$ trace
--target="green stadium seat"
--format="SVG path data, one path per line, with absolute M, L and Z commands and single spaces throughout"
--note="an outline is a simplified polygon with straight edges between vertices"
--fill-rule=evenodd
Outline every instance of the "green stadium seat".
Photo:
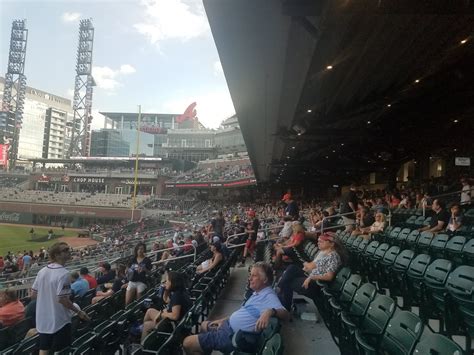
M 435 235 L 432 242 L 430 246 L 430 255 L 434 258 L 444 258 L 446 255 L 445 251 L 446 245 L 450 237 L 446 234 L 438 234 L 436 235 Z
M 413 259 L 408 268 L 407 273 L 406 283 L 402 284 L 403 308 L 410 310 L 410 307 L 414 305 L 419 305 L 422 301 L 422 287 L 425 273 L 427 268 L 431 261 L 431 256 L 427 254 L 419 254 Z
M 322 316 L 327 318 L 330 310 L 328 301 L 332 297 L 338 297 L 342 290 L 346 281 L 348 280 L 351 275 L 351 269 L 347 267 L 342 267 L 338 272 L 334 280 L 330 283 L 326 283 L 318 281 L 317 284 L 322 288 L 322 292 L 318 293 L 315 301 Z
M 427 218 L 423 217 L 424 216 L 420 216 L 416 218 L 413 224 L 418 227 L 422 227 L 422 226 L 426 224 L 424 224 Z
M 401 227 L 394 227 L 388 234 L 386 231 L 386 236 L 385 241 L 390 244 L 393 244 L 395 240 L 396 240 L 398 236 L 401 231 Z
M 326 324 L 331 333 L 332 336 L 336 343 L 338 343 L 340 334 L 340 315 L 343 309 L 347 309 L 350 305 L 358 288 L 359 288 L 362 283 L 362 279 L 360 275 L 353 274 L 345 283 L 340 295 L 337 299 L 333 297 L 329 299 L 329 304 L 331 308 L 331 311 L 327 320 L 325 319 Z
M 464 264 L 474 266 L 474 238 L 467 240 L 462 250 L 462 252 Z
M 423 325 L 421 319 L 415 314 L 411 312 L 397 310 L 390 320 L 382 339 L 381 348 L 382 353 L 402 355 L 411 355 L 416 343 L 418 340 L 423 330 Z
M 378 286 L 381 288 L 390 288 L 389 278 L 390 279 L 391 268 L 400 252 L 400 247 L 396 245 L 389 248 L 386 252 L 383 257 L 379 262 L 379 266 L 377 271 L 378 275 L 377 278 Z
M 363 319 L 355 332 L 356 345 L 359 352 L 359 354 L 368 354 L 370 353 L 375 354 L 380 345 L 382 337 L 387 325 L 395 310 L 396 306 L 393 299 L 384 295 L 377 295 L 370 305 Z
M 283 353 L 283 349 L 282 342 L 280 334 L 276 333 L 278 334 L 273 335 L 266 343 L 264 348 L 262 352 L 262 355 L 282 355 Z
M 419 231 L 415 229 L 416 230 L 412 230 L 406 239 L 406 246 L 411 249 L 415 249 L 415 247 L 420 236 L 420 232 Z
M 395 244 L 399 246 L 402 248 L 405 246 L 406 242 L 406 240 L 411 231 L 411 229 L 409 228 L 403 228 L 398 235 L 396 240 L 394 240 L 392 244 Z
M 97 338 L 95 334 L 93 332 L 89 332 L 74 341 L 71 346 L 72 349 L 71 354 L 74 355 L 91 355 L 96 354 L 94 347 Z
M 423 253 L 427 254 L 429 252 L 430 246 L 433 240 L 434 235 L 430 232 L 425 231 L 420 234 L 420 236 L 417 241 L 416 250 L 419 253 Z
M 414 225 L 417 219 L 417 216 L 415 215 L 413 215 L 409 217 L 405 222 L 405 224 L 410 225 Z
M 371 241 L 365 250 L 361 260 L 361 272 L 364 276 L 368 276 L 368 275 L 370 271 L 372 261 L 371 260 L 380 243 L 379 241 Z
M 448 241 L 445 248 L 446 258 L 450 260 L 456 265 L 461 265 L 463 262 L 463 255 L 462 251 L 464 246 L 466 242 L 466 237 L 462 236 L 455 236 L 448 240 Z
M 357 290 L 351 303 L 348 310 L 341 313 L 341 333 L 339 339 L 339 344 L 342 354 L 347 353 L 351 353 L 355 347 L 355 340 L 354 336 L 355 330 L 360 324 L 377 292 L 375 285 L 370 283 L 365 283 Z
M 426 322 L 430 319 L 438 319 L 440 322 L 440 330 L 444 331 L 444 319 L 446 312 L 446 292 L 445 287 L 447 279 L 453 267 L 453 265 L 451 261 L 444 259 L 436 259 L 428 266 L 425 273 L 423 282 L 424 286 L 424 295 L 422 304 L 420 306 L 420 317 Z
M 415 346 L 413 353 L 413 355 L 449 355 L 461 355 L 465 353 L 460 346 L 456 343 L 450 339 L 445 336 L 440 334 L 436 334 L 431 332 L 426 327 L 422 334 L 418 342 Z
M 378 276 L 380 275 L 379 270 L 380 266 L 379 264 L 383 258 L 385 254 L 390 247 L 391 246 L 387 243 L 381 243 L 377 248 L 372 256 L 368 257 L 370 258 L 370 260 L 367 277 L 371 281 L 378 281 Z
M 407 249 L 399 253 L 390 269 L 392 270 L 388 276 L 388 282 L 389 286 L 390 294 L 394 296 L 402 296 L 401 287 L 399 286 L 405 283 L 406 273 L 411 262 L 415 255 L 414 251 Z
M 456 306 L 456 314 L 460 319 L 461 323 L 460 326 L 464 331 L 466 336 L 466 348 L 471 350 L 471 340 L 474 335 L 474 266 L 458 266 L 454 271 L 449 274 L 446 287 L 452 300 L 453 300 Z

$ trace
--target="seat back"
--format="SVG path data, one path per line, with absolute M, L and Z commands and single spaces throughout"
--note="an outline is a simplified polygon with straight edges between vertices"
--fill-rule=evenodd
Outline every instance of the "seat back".
M 385 265 L 392 265 L 395 261 L 400 252 L 400 247 L 398 246 L 391 246 L 386 252 L 383 257 L 382 262 Z
M 395 309 L 395 303 L 393 299 L 387 296 L 383 295 L 377 295 L 371 303 L 361 324 L 361 328 L 364 333 L 375 334 L 381 335 L 384 331 L 389 320 L 392 316 Z
M 340 269 L 335 278 L 328 286 L 329 290 L 333 291 L 334 292 L 340 292 L 342 289 L 345 283 L 349 278 L 351 275 L 351 269 L 347 267 L 344 267 Z
M 452 269 L 453 265 L 451 261 L 444 259 L 436 259 L 428 266 L 425 272 L 424 279 L 424 283 L 427 287 L 432 288 L 443 288 L 447 280 L 448 276 Z
M 431 257 L 427 254 L 419 254 L 411 262 L 407 271 L 407 275 L 411 278 L 414 278 L 419 279 L 423 278 L 427 268 L 431 261 Z
M 397 310 L 389 322 L 381 342 L 381 348 L 385 351 L 390 354 L 411 355 L 414 347 L 423 330 L 423 325 L 421 319 L 413 312 Z
M 448 291 L 457 301 L 466 302 L 470 302 L 474 301 L 474 266 L 469 266 L 464 265 L 458 267 L 453 271 L 449 275 L 447 280 L 446 287 Z
M 397 238 L 398 234 L 400 233 L 401 229 L 400 227 L 394 227 L 391 231 L 389 235 L 390 237 L 391 238 L 395 238 L 393 239 Z
M 466 243 L 466 237 L 464 236 L 455 236 L 450 239 L 447 241 L 445 249 L 446 257 L 453 262 L 458 265 L 462 264 L 463 260 L 462 253 L 463 248 Z
M 407 224 L 415 224 L 416 219 L 417 221 L 417 216 L 415 215 L 413 215 L 409 217 L 405 222 Z
M 387 243 L 383 243 L 379 245 L 375 251 L 373 257 L 374 259 L 378 260 L 382 259 L 387 251 L 390 247 L 391 246 Z
M 424 252 L 428 251 L 433 240 L 433 233 L 425 231 L 423 232 L 422 232 L 417 242 L 417 249 Z
M 366 249 L 364 254 L 369 257 L 373 256 L 376 250 L 380 244 L 378 241 L 373 241 L 371 242 L 370 242 Z
M 466 242 L 462 250 L 463 257 L 464 261 L 467 265 L 474 265 L 474 237 Z
M 347 303 L 351 302 L 357 290 L 360 286 L 362 282 L 362 278 L 359 274 L 354 274 L 350 276 L 350 277 L 345 283 L 340 295 L 339 299 L 340 303 Z
M 365 283 L 357 290 L 355 294 L 352 302 L 349 308 L 349 313 L 355 316 L 363 316 L 366 312 L 370 304 L 374 298 L 377 292 L 375 285 L 371 283 Z
M 367 247 L 369 243 L 369 241 L 370 240 L 361 238 L 362 239 L 358 246 L 357 251 L 358 255 L 359 254 L 365 253 L 364 252 Z
M 419 342 L 415 346 L 413 354 L 416 355 L 429 355 L 440 354 L 460 355 L 464 354 L 463 349 L 456 343 L 450 339 L 445 336 L 440 334 L 429 333 L 425 330 L 421 336 Z
M 409 234 L 410 234 L 411 230 L 410 228 L 405 228 L 401 230 L 397 237 L 397 242 L 404 242 Z
M 412 250 L 407 249 L 402 251 L 401 251 L 396 258 L 393 264 L 393 267 L 396 271 L 403 272 L 407 270 L 415 254 Z
M 418 216 L 414 222 L 415 225 L 417 226 L 421 226 L 423 225 L 425 221 L 425 217 L 423 216 L 419 216 L 419 218 Z
M 417 230 L 412 230 L 408 236 L 407 235 L 406 241 L 409 246 L 415 245 L 416 244 L 418 239 L 420 235 L 420 232 Z

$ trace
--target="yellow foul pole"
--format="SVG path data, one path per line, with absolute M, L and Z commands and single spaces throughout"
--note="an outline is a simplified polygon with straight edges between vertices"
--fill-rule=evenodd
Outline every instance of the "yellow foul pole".
M 136 199 L 138 180 L 138 168 L 139 156 L 140 140 L 140 136 L 141 114 L 141 105 L 139 105 L 138 108 L 138 118 L 137 129 L 136 150 L 135 168 L 134 171 L 134 189 L 132 203 L 131 219 L 133 222 L 135 207 L 136 209 Z

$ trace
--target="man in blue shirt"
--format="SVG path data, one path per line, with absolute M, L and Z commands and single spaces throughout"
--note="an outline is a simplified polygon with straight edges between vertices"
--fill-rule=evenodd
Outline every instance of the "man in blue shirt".
M 269 265 L 261 262 L 259 262 L 253 265 L 250 276 L 250 287 L 254 292 L 244 305 L 229 317 L 213 321 L 204 321 L 201 325 L 201 333 L 198 335 L 192 335 L 185 338 L 183 344 L 186 354 L 210 354 L 214 349 L 228 354 L 234 350 L 232 343 L 232 335 L 240 330 L 259 333 L 269 325 L 269 319 L 273 316 L 277 317 L 282 320 L 289 320 L 290 315 L 280 302 L 277 295 L 271 287 L 273 279 L 273 271 Z
M 89 284 L 86 279 L 81 278 L 77 272 L 72 272 L 71 275 L 71 289 L 73 292 L 74 296 L 84 296 L 89 289 Z

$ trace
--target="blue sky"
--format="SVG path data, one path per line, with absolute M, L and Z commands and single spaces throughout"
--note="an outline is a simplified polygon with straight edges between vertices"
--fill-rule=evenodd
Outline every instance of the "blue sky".
M 191 102 L 196 101 L 198 116 L 206 127 L 217 127 L 222 120 L 233 114 L 234 110 L 217 52 L 201 0 L 124 0 L 120 1 L 63 0 L 59 1 L 21 0 L 0 0 L 0 75 L 4 76 L 7 66 L 9 40 L 12 20 L 26 18 L 29 34 L 25 72 L 28 86 L 34 87 L 59 95 L 72 98 L 74 83 L 79 20 L 83 18 L 92 18 L 95 31 L 93 63 L 93 75 L 98 85 L 94 92 L 93 109 L 95 117 L 99 117 L 96 111 L 137 111 L 137 105 L 142 104 L 142 112 L 182 113 Z M 102 126 L 101 119 L 94 121 L 95 128 Z

